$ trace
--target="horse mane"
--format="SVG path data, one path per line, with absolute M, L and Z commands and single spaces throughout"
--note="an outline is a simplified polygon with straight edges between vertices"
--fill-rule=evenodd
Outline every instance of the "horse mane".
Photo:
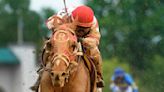
M 62 18 L 61 18 L 57 16 L 53 16 L 54 19 L 53 24 L 55 27 L 54 31 L 56 29 L 58 29 L 63 28 L 61 29 L 65 28 L 63 29 L 68 28 L 69 28 L 73 30 L 76 30 L 77 25 L 77 21 L 76 20 L 72 21 L 71 20 L 70 16 L 65 16 Z

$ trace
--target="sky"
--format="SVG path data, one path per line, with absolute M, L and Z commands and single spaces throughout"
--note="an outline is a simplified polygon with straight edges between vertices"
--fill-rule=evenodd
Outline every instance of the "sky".
M 52 8 L 57 11 L 58 11 L 64 8 L 64 5 L 63 0 L 31 0 L 30 9 L 32 10 L 39 11 L 44 7 L 48 7 Z M 66 0 L 67 7 L 74 6 L 82 5 L 83 4 L 85 0 Z

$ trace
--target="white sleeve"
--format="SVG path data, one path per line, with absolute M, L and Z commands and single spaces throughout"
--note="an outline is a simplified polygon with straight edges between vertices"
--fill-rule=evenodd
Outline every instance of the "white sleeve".
M 57 15 L 59 18 L 63 18 L 66 14 L 65 9 L 60 10 L 57 14 Z
M 57 13 L 57 15 L 59 18 L 63 18 L 66 14 L 67 15 L 65 8 L 61 10 Z M 67 8 L 68 15 L 70 16 L 72 12 L 75 8 L 76 7 L 69 7 L 71 8 Z
M 92 27 L 96 27 L 96 31 L 99 32 L 99 25 L 96 17 L 94 16 L 93 24 Z

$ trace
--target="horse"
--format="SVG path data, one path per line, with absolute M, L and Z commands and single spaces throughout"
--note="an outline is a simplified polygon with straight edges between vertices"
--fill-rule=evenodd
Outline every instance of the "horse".
M 81 58 L 84 53 L 83 54 L 81 44 L 78 40 L 76 36 L 75 29 L 75 27 L 73 23 L 67 23 L 58 26 L 53 33 L 50 39 L 49 40 L 49 44 L 51 45 L 51 49 L 50 50 L 51 54 L 49 56 L 49 61 L 44 61 L 45 65 L 43 73 L 41 77 L 41 79 L 39 87 L 39 92 L 95 92 L 97 91 L 96 86 L 96 82 L 95 82 L 91 84 L 90 72 L 85 64 L 85 59 Z

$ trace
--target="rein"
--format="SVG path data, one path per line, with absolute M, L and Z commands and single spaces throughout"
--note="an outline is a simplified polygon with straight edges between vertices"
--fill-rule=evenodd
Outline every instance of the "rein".
M 41 61 L 42 69 L 45 71 L 51 72 L 52 69 L 46 67 L 46 66 L 43 61 L 43 56 L 46 50 L 44 47 L 42 54 L 42 58 Z M 41 69 L 40 68 L 40 70 L 41 70 Z

